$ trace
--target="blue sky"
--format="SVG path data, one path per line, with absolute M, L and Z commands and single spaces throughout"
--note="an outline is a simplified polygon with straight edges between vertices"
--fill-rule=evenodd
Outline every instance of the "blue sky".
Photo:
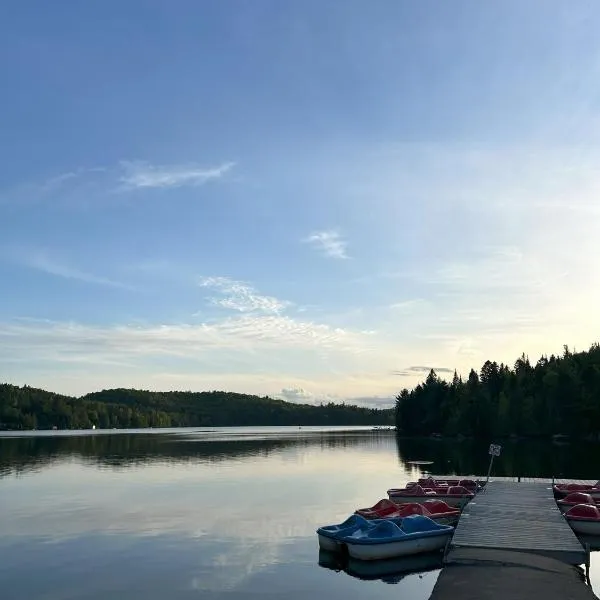
M 560 352 L 564 343 L 579 350 L 598 340 L 600 191 L 600 40 L 597 35 L 600 8 L 588 2 L 415 2 L 346 0 L 287 2 L 261 0 L 64 2 L 7 2 L 0 20 L 0 134 L 0 379 L 75 394 L 111 387 L 243 391 L 311 402 L 348 399 L 382 405 L 403 387 L 417 384 L 428 367 L 464 373 L 489 358 L 512 363 L 518 355 Z

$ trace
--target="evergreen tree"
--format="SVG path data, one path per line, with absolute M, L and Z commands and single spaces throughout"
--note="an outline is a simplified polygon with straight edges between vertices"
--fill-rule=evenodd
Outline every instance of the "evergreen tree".
M 411 391 L 403 390 L 396 399 L 396 420 L 398 429 L 408 435 L 425 435 L 440 432 L 450 435 L 474 436 L 488 439 L 497 436 L 548 436 L 563 434 L 589 438 L 600 438 L 600 344 L 595 344 L 586 352 L 574 352 L 564 345 L 562 356 L 543 356 L 533 365 L 524 353 L 515 362 L 513 368 L 490 360 L 485 361 L 479 373 L 472 369 L 464 383 L 455 370 L 451 383 L 442 380 L 432 369 L 424 381 Z

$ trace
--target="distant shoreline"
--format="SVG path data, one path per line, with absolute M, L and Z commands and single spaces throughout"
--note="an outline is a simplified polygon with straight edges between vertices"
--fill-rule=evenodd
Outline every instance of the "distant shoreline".
M 221 391 L 197 392 L 182 391 L 168 392 L 128 389 L 111 389 L 93 393 L 78 398 L 66 396 L 27 386 L 20 387 L 8 384 L 0 384 L 0 430 L 9 431 L 54 430 L 105 430 L 198 427 L 286 426 L 295 427 L 326 426 L 394 426 L 394 408 L 377 409 L 332 402 L 318 406 L 292 403 L 272 398 Z
M 276 436 L 282 433 L 293 434 L 297 437 L 305 435 L 324 433 L 346 433 L 350 432 L 363 433 L 396 433 L 394 428 L 390 426 L 382 426 L 375 428 L 369 425 L 356 425 L 294 426 L 231 426 L 206 428 L 182 427 L 155 428 L 151 427 L 144 428 L 96 429 L 70 429 L 50 430 L 46 429 L 28 430 L 0 430 L 0 438 L 39 437 L 55 437 L 134 434 L 164 434 L 183 435 L 188 434 L 192 435 L 205 434 L 207 439 L 216 435 L 229 435 L 236 438 L 241 439 L 258 435 L 267 436 L 271 435 Z

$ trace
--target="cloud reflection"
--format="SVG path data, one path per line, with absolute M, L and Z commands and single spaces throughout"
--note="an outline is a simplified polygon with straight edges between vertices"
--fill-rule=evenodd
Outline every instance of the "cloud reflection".
M 210 443 L 164 436 L 113 436 L 113 441 L 105 438 L 37 441 L 3 438 L 0 453 L 6 472 L 0 483 L 4 506 L 0 518 L 0 564 L 6 556 L 4 573 L 17 572 L 33 546 L 38 548 L 40 565 L 51 564 L 45 553 L 57 553 L 75 565 L 87 551 L 93 560 L 102 547 L 111 556 L 120 557 L 123 545 L 139 549 L 139 564 L 131 567 L 134 571 L 157 562 L 156 568 L 180 573 L 177 585 L 183 590 L 207 594 L 245 590 L 251 580 L 260 593 L 274 585 L 269 573 L 293 566 L 294 574 L 285 575 L 303 586 L 314 577 L 317 525 L 341 520 L 359 506 L 373 503 L 389 486 L 402 484 L 407 474 L 396 459 L 394 435 L 369 432 L 358 434 L 319 434 L 295 440 L 253 440 Z M 55 569 L 66 574 L 68 567 L 61 563 Z M 278 580 L 284 593 L 289 580 Z M 122 559 L 131 564 L 123 549 Z M 333 584 L 327 579 L 324 589 Z

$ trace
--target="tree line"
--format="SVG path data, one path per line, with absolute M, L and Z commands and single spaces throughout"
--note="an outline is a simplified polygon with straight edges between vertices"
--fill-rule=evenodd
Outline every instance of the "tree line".
M 588 351 L 572 352 L 565 346 L 562 356 L 543 356 L 533 365 L 525 354 L 518 358 L 513 366 L 486 361 L 478 373 L 472 369 L 465 381 L 455 372 L 451 382 L 444 381 L 432 369 L 425 381 L 412 390 L 403 389 L 396 398 L 396 427 L 402 434 L 415 436 L 437 434 L 487 438 L 516 436 L 523 437 L 567 435 L 585 438 L 597 438 L 600 433 L 600 345 L 594 343 Z
M 292 403 L 270 398 L 221 391 L 199 392 L 159 392 L 129 389 L 111 389 L 85 395 L 79 398 L 62 395 L 26 386 L 20 387 L 8 384 L 0 384 L 0 429 L 5 430 L 119 428 L 223 426 L 296 425 L 372 425 L 393 424 L 393 409 L 382 410 L 334 403 L 318 406 Z

